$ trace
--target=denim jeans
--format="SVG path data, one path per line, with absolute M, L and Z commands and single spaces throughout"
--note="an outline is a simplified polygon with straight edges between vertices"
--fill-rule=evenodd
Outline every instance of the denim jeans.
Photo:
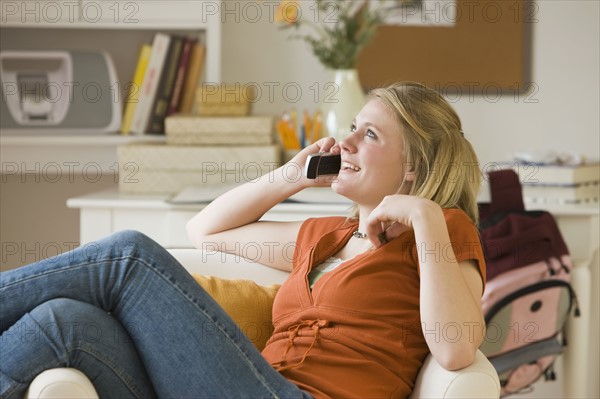
M 5 398 L 21 398 L 33 378 L 46 369 L 58 367 L 74 367 L 86 373 L 102 398 L 132 397 L 189 398 L 265 398 L 269 397 L 306 398 L 311 397 L 273 369 L 230 318 L 167 251 L 141 233 L 125 231 L 67 253 L 0 274 L 0 397 Z

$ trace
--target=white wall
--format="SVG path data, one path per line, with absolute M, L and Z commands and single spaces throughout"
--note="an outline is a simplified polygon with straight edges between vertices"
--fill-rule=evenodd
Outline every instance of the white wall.
M 600 157 L 599 80 L 600 64 L 599 60 L 600 38 L 599 22 L 600 1 L 537 0 L 534 17 L 537 21 L 532 24 L 532 79 L 537 91 L 519 95 L 508 94 L 493 102 L 481 96 L 470 97 L 465 91 L 459 101 L 452 101 L 463 121 L 464 130 L 478 153 L 482 164 L 507 159 L 516 151 L 572 151 L 596 159 Z M 257 22 L 245 17 L 241 7 L 238 21 L 231 15 L 226 15 L 223 31 L 222 77 L 225 82 L 254 83 L 264 88 L 262 97 L 254 106 L 255 113 L 273 114 L 294 107 L 311 111 L 317 108 L 314 98 L 315 90 L 310 87 L 318 82 L 320 89 L 329 80 L 326 72 L 302 40 L 286 40 L 291 31 L 282 31 L 270 21 L 266 12 Z M 297 103 L 287 101 L 282 90 L 285 84 L 297 84 L 303 91 Z M 268 97 L 268 85 L 277 84 L 272 97 Z M 289 85 L 289 96 L 295 96 L 293 87 Z

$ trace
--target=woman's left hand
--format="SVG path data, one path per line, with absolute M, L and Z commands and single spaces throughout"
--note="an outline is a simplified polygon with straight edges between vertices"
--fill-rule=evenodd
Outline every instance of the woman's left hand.
M 423 198 L 410 195 L 398 194 L 386 196 L 376 208 L 372 211 L 367 220 L 367 226 L 366 233 L 370 240 L 376 248 L 397 237 L 406 231 L 415 228 L 415 224 L 418 224 L 422 217 L 433 211 L 439 211 L 441 214 L 441 208 L 433 201 Z

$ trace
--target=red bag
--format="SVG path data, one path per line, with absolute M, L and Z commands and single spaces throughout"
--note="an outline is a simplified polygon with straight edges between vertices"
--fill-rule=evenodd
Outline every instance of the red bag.
M 559 258 L 569 254 L 568 250 L 553 216 L 545 211 L 525 211 L 522 196 L 521 186 L 516 173 L 511 170 L 502 170 L 488 173 L 491 195 L 491 203 L 487 205 L 479 205 L 482 215 L 479 227 L 486 258 L 487 280 L 491 280 L 498 275 L 509 270 L 545 260 L 551 256 Z

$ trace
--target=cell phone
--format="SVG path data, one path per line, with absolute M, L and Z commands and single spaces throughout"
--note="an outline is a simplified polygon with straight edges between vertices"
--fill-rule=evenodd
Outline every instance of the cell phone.
M 308 155 L 304 171 L 305 178 L 314 179 L 322 175 L 336 175 L 339 173 L 341 166 L 341 155 L 334 155 L 330 153 L 317 153 Z

